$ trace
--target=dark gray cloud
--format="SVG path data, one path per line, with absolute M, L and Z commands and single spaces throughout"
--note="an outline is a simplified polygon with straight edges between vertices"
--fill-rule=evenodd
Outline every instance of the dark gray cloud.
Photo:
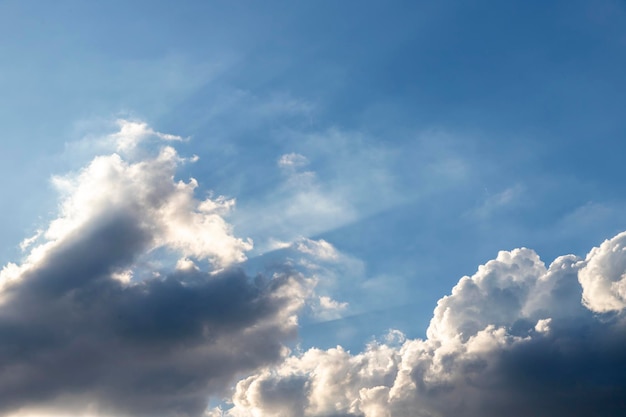
M 626 415 L 626 376 L 622 370 L 626 368 L 626 354 L 623 348 L 626 344 L 626 328 L 623 322 L 606 324 L 589 319 L 554 322 L 550 335 L 533 339 L 498 353 L 498 357 L 493 370 L 475 381 L 480 388 L 479 399 L 471 408 L 473 415 L 494 416 L 506 415 L 515 416 L 613 416 Z
M 9 264 L 0 271 L 0 416 L 52 416 L 73 414 L 90 416 L 182 416 L 197 417 L 203 415 L 210 397 L 222 394 L 239 377 L 281 360 L 286 354 L 285 342 L 294 339 L 297 326 L 296 314 L 304 303 L 312 283 L 286 266 L 280 266 L 269 276 L 249 276 L 236 266 L 252 243 L 235 237 L 223 216 L 235 202 L 221 197 L 199 201 L 194 198 L 195 180 L 174 182 L 175 169 L 184 162 L 171 147 L 164 147 L 155 155 L 128 161 L 117 154 L 97 157 L 80 172 L 54 180 L 63 193 L 59 214 L 37 238 L 28 240 L 32 248 L 20 264 Z M 128 138 L 134 150 L 143 136 L 159 133 L 142 129 L 139 135 L 124 134 L 124 126 L 137 126 L 123 121 L 121 133 L 111 137 L 118 142 Z
M 626 328 L 623 323 L 602 323 L 591 317 L 572 320 L 564 319 L 552 322 L 550 332 L 544 335 L 535 335 L 510 346 L 502 346 L 477 355 L 460 357 L 453 354 L 449 359 L 453 377 L 434 390 L 423 383 L 423 374 L 415 368 L 412 375 L 417 388 L 411 401 L 417 407 L 421 405 L 434 416 L 455 415 L 473 417 L 495 417 L 505 415 L 514 417 L 535 416 L 547 417 L 584 416 L 611 416 L 626 415 L 626 378 L 622 371 L 626 365 L 626 355 L 622 349 L 626 342 Z
M 235 268 L 212 274 L 193 269 L 173 272 L 167 276 L 147 279 L 129 286 L 111 277 L 117 269 L 131 265 L 134 258 L 144 250 L 149 240 L 133 218 L 113 216 L 94 227 L 81 229 L 81 233 L 50 250 L 44 259 L 4 290 L 0 314 L 0 414 L 44 404 L 70 394 L 78 404 L 94 403 L 99 413 L 127 413 L 134 416 L 199 416 L 206 407 L 208 395 L 221 392 L 238 374 L 278 360 L 283 352 L 283 342 L 294 336 L 295 326 L 286 320 L 298 306 L 299 284 L 297 275 L 284 274 L 271 280 L 253 279 Z

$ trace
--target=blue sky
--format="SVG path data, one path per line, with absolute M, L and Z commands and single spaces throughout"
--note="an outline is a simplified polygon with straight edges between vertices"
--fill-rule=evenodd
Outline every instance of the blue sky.
M 355 355 L 374 355 L 371 340 L 384 340 L 390 328 L 400 330 L 407 342 L 440 340 L 427 333 L 436 306 L 465 275 L 473 276 L 482 265 L 515 248 L 532 248 L 547 265 L 561 255 L 572 254 L 584 259 L 592 248 L 626 230 L 623 166 L 626 94 L 626 4 L 618 0 L 530 2 L 526 1 L 258 2 L 190 1 L 174 3 L 138 1 L 80 2 L 0 1 L 0 111 L 3 135 L 1 172 L 2 264 L 39 265 L 33 249 L 20 250 L 19 243 L 62 218 L 72 225 L 34 241 L 47 258 L 66 256 L 64 241 L 104 223 L 96 206 L 116 203 L 118 194 L 90 168 L 99 157 L 131 185 L 141 178 L 168 197 L 193 191 L 198 204 L 208 198 L 220 207 L 207 211 L 189 202 L 187 215 L 173 209 L 170 221 L 143 200 L 137 203 L 160 231 L 137 247 L 124 240 L 134 263 L 102 255 L 118 274 L 133 270 L 133 280 L 158 294 L 158 284 L 141 284 L 140 277 L 158 273 L 182 280 L 192 270 L 174 266 L 178 257 L 193 261 L 208 274 L 263 275 L 268 279 L 290 273 L 302 278 L 298 301 L 283 311 L 298 318 L 297 334 L 282 328 L 280 342 L 292 349 L 295 361 L 340 345 Z M 247 416 L 243 400 L 228 389 L 247 376 L 281 364 L 275 351 L 221 379 L 200 379 L 207 389 L 196 394 L 224 404 L 233 417 Z M 94 415 L 107 415 L 109 402 L 122 398 L 103 383 L 90 392 L 59 391 L 38 402 L 27 394 L 4 411 L 58 409 L 58 400 L 68 394 L 79 410 L 86 398 L 100 405 Z M 159 177 L 140 176 L 109 158 L 116 152 L 127 164 L 162 169 L 194 187 L 176 190 L 155 185 Z M 258 403 L 256 415 L 331 415 L 309 397 L 304 411 Z M 594 301 L 582 272 L 578 276 L 587 308 L 596 313 L 623 309 Z M 175 228 L 213 233 L 217 246 L 171 231 Z M 129 400 L 117 411 L 139 416 L 153 409 Z M 335 410 L 338 415 L 382 416 L 364 405 L 358 410 Z M 156 157 L 166 145 L 174 147 L 181 160 L 167 159 L 169 165 Z M 91 181 L 103 189 L 101 198 L 79 192 Z M 559 314 L 538 318 L 524 310 L 519 317 L 557 321 Z M 28 268 L 19 271 L 19 282 L 31 280 Z M 131 197 L 145 189 L 121 186 Z M 525 251 L 513 259 L 535 259 Z M 440 409 L 424 415 L 447 415 Z M 135 136 L 124 129 L 140 129 Z

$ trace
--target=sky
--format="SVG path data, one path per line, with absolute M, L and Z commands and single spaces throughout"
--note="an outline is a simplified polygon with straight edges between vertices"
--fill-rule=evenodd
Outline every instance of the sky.
M 34 1 L 0 0 L 0 191 L 0 417 L 283 417 L 610 416 L 626 414 L 626 354 L 626 183 L 623 178 L 626 126 L 626 3 L 618 0 L 578 1 L 264 1 Z

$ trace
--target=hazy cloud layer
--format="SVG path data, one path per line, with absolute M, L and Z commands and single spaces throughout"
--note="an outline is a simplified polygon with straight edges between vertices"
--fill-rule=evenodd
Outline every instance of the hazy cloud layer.
M 239 373 L 248 373 L 282 358 L 287 353 L 283 343 L 295 336 L 298 313 L 313 284 L 297 272 L 284 268 L 269 276 L 249 277 L 236 267 L 252 243 L 235 237 L 224 216 L 235 202 L 221 197 L 197 200 L 194 195 L 195 181 L 174 181 L 175 168 L 185 162 L 172 147 L 164 147 L 154 156 L 141 158 L 116 154 L 97 157 L 80 172 L 53 180 L 63 194 L 58 217 L 47 228 L 28 242 L 32 248 L 21 264 L 9 264 L 0 272 L 0 415 L 41 416 L 70 414 L 96 416 L 197 416 L 203 413 L 210 395 L 224 391 Z M 142 137 L 151 135 L 167 140 L 174 140 L 143 125 L 122 125 L 117 140 L 136 149 Z M 207 259 L 213 268 L 196 266 Z
M 211 415 L 223 414 L 235 417 L 268 416 L 360 416 L 367 417 L 452 416 L 556 416 L 621 415 L 626 412 L 626 377 L 622 371 L 626 365 L 626 323 L 622 318 L 623 300 L 622 283 L 625 269 L 626 253 L 623 249 L 626 233 L 622 233 L 591 251 L 584 261 L 571 255 L 558 258 L 547 268 L 533 250 L 523 249 L 499 253 L 497 258 L 481 266 L 472 277 L 463 277 L 448 296 L 438 302 L 425 340 L 406 340 L 397 332 L 392 332 L 388 341 L 372 344 L 362 353 L 352 354 L 339 347 L 327 350 L 311 349 L 299 355 L 289 357 L 280 365 L 244 379 L 238 383 L 232 399 L 234 407 L 228 411 L 213 410 Z M 614 313 L 597 316 L 596 311 Z

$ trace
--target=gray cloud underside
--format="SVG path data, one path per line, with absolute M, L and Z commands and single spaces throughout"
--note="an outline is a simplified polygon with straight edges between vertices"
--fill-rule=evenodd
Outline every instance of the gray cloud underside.
M 4 290 L 0 314 L 0 414 L 50 403 L 69 395 L 78 407 L 95 403 L 98 414 L 145 416 L 199 416 L 206 407 L 208 394 L 219 392 L 231 383 L 236 374 L 279 360 L 283 349 L 281 343 L 294 335 L 295 326 L 287 323 L 285 317 L 292 312 L 294 300 L 280 291 L 299 285 L 288 273 L 271 280 L 252 279 L 237 269 L 211 275 L 194 270 L 174 272 L 165 278 L 152 278 L 133 285 L 126 285 L 110 277 L 115 271 L 130 264 L 148 246 L 150 235 L 135 215 L 123 212 L 95 222 L 50 251 L 43 260 Z

